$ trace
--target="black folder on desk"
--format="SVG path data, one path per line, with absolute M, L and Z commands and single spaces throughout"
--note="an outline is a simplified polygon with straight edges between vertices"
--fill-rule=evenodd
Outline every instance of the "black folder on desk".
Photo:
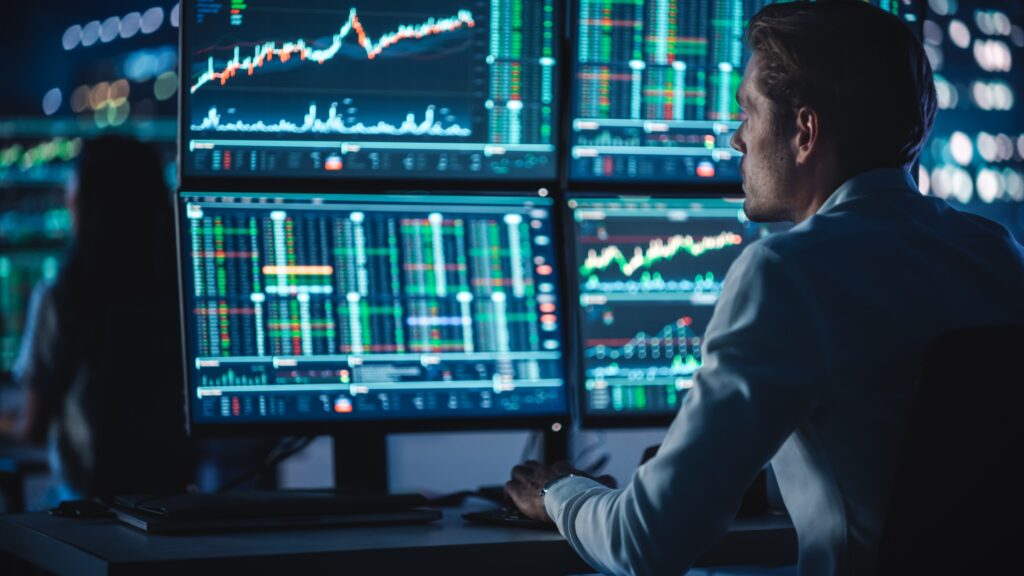
M 116 497 L 112 510 L 121 522 L 148 532 L 164 534 L 338 526 L 394 524 L 429 522 L 441 518 L 441 512 L 419 507 L 427 504 L 427 498 L 417 494 L 386 494 L 382 495 L 342 493 L 329 490 L 297 490 L 293 491 L 253 491 L 212 494 L 184 494 L 165 496 L 141 495 Z

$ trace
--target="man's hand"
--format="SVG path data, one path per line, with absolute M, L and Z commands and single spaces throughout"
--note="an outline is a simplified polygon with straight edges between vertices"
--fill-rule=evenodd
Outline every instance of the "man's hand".
M 610 476 L 604 476 L 596 478 L 584 472 L 573 468 L 566 462 L 561 462 L 548 466 L 532 460 L 514 467 L 512 471 L 512 478 L 505 486 L 505 491 L 520 511 L 528 517 L 545 522 L 552 522 L 545 509 L 543 499 L 540 495 L 540 490 L 551 481 L 570 475 L 582 476 L 594 479 L 612 488 L 616 486 L 615 480 Z

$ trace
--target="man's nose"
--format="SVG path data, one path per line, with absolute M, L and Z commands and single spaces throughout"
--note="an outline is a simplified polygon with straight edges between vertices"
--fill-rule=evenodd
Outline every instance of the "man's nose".
M 741 139 L 740 138 L 740 130 L 736 130 L 732 135 L 730 139 L 730 144 L 733 148 L 742 153 L 746 153 Z

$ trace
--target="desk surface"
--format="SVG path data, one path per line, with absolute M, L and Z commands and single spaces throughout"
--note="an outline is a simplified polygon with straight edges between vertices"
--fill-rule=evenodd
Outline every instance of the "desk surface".
M 592 572 L 557 532 L 485 526 L 465 522 L 459 515 L 474 508 L 446 509 L 442 520 L 430 524 L 378 527 L 356 527 L 176 536 L 149 535 L 111 520 L 79 520 L 53 517 L 47 514 L 0 515 L 0 550 L 58 574 L 215 574 L 222 576 L 227 573 L 293 575 L 319 573 L 363 573 L 522 574 L 537 575 Z M 796 562 L 796 532 L 787 518 L 739 519 L 720 542 L 700 560 L 699 565 L 725 565 L 746 564 L 777 565 Z

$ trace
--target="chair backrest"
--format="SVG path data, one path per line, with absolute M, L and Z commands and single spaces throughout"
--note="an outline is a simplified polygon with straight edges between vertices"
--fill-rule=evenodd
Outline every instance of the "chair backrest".
M 1024 423 L 1024 325 L 966 328 L 942 336 L 929 349 L 919 375 L 916 404 L 901 470 L 897 473 L 877 565 L 879 574 L 935 573 L 995 573 L 1013 565 L 1017 552 L 1014 545 L 1016 529 L 1011 529 L 1024 511 L 1020 497 L 1021 488 L 1015 460 L 1021 455 Z
M 195 476 L 191 446 L 185 430 L 184 393 L 179 313 L 174 301 L 162 305 L 146 302 L 121 304 L 108 311 L 102 326 L 98 327 L 98 351 L 88 366 L 87 398 L 94 421 L 92 425 L 95 436 L 95 467 L 87 491 L 90 495 L 103 496 L 132 493 L 165 493 L 182 492 Z

